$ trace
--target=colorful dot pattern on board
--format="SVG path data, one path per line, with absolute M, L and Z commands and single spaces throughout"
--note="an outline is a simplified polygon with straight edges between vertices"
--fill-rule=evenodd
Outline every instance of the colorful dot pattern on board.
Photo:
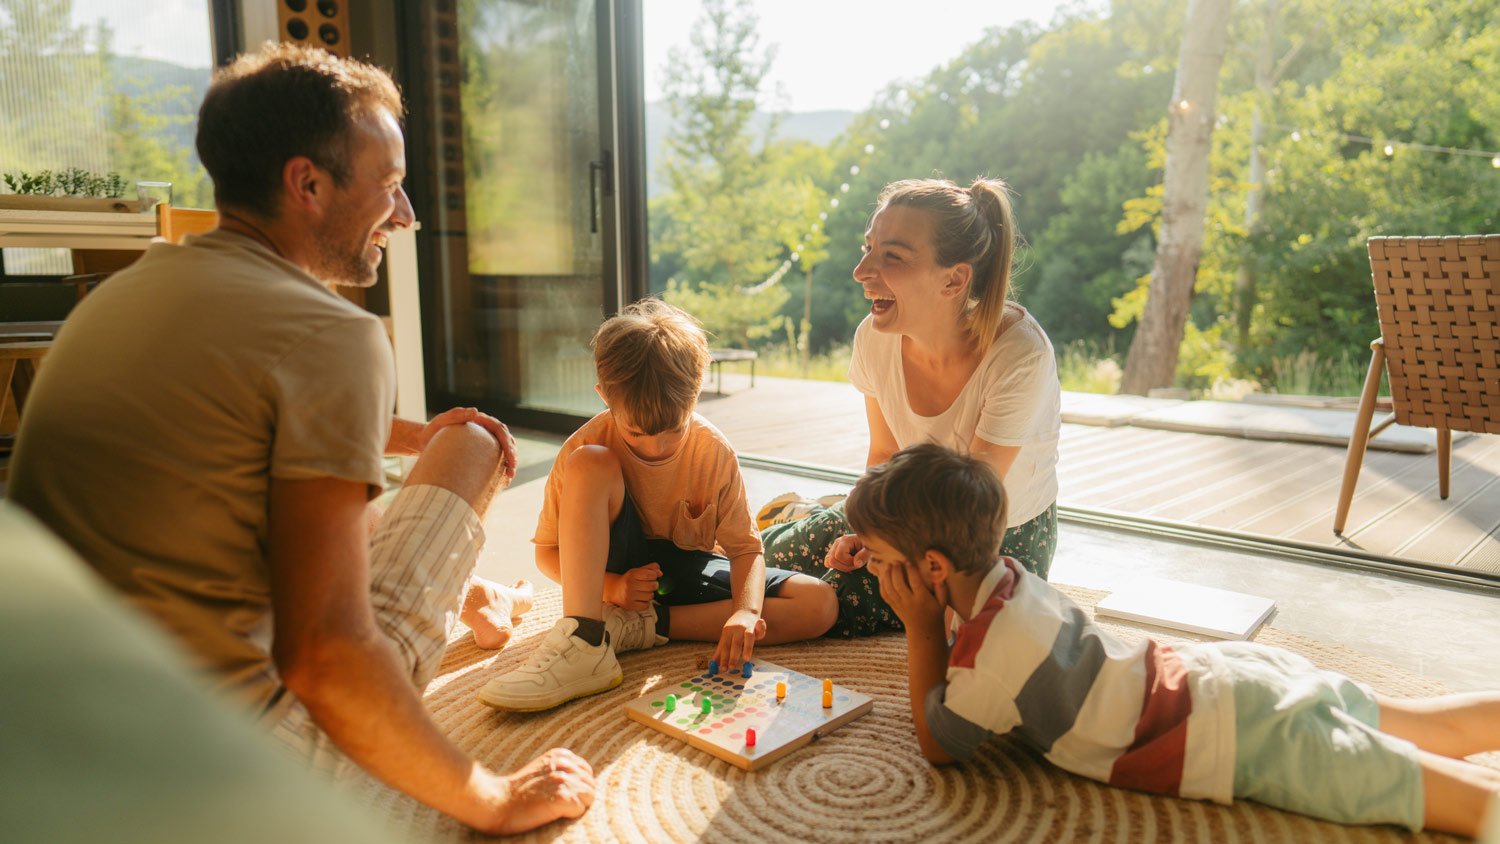
M 832 681 L 823 681 L 829 691 L 819 695 L 819 682 L 804 675 L 771 674 L 761 673 L 750 679 L 704 673 L 681 683 L 664 699 L 651 701 L 651 707 L 668 713 L 666 720 L 682 729 L 706 736 L 718 733 L 749 746 L 747 729 L 755 730 L 761 743 L 783 730 L 799 732 L 826 721 L 825 709 L 818 704 L 848 701 L 847 696 L 832 691 Z

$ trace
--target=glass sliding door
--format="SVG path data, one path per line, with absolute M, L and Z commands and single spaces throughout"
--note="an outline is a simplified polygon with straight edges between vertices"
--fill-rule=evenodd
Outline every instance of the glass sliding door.
M 419 4 L 421 43 L 408 70 L 409 165 L 426 186 L 417 211 L 422 224 L 424 349 L 430 397 L 440 406 L 470 404 L 503 413 L 506 420 L 535 427 L 567 428 L 603 408 L 597 396 L 589 341 L 600 320 L 632 297 L 620 259 L 617 100 L 621 86 L 617 78 L 620 4 L 604 0 L 445 0 Z

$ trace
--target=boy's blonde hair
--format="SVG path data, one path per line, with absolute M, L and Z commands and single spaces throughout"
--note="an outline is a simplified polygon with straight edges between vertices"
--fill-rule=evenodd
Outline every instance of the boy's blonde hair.
M 692 413 L 711 359 L 705 332 L 690 314 L 659 299 L 649 298 L 631 304 L 601 325 L 592 341 L 598 382 L 610 409 L 649 436 L 682 426 Z
M 1002 484 L 992 468 L 982 460 L 957 453 L 937 444 L 927 443 L 908 447 L 896 452 L 887 463 L 871 468 L 856 482 L 845 504 L 845 516 L 856 534 L 876 536 L 903 554 L 907 561 L 916 564 L 928 550 L 936 550 L 948 557 L 958 572 L 975 573 L 986 571 L 997 560 L 1006 525 L 1006 498 Z

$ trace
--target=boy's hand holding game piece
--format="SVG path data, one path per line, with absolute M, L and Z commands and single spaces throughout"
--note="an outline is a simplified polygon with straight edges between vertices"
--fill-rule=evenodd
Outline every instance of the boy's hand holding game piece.
M 740 610 L 733 613 L 725 623 L 718 645 L 714 653 L 714 658 L 724 670 L 732 672 L 738 670 L 742 662 L 748 661 L 752 656 L 754 643 L 765 636 L 765 622 L 753 610 Z
M 647 565 L 633 568 L 620 575 L 606 573 L 604 593 L 605 600 L 627 610 L 643 611 L 649 607 L 657 590 L 658 582 L 662 574 L 659 564 L 653 562 Z
M 824 564 L 829 568 L 845 572 L 853 571 L 866 565 L 870 556 L 868 551 L 857 535 L 851 533 L 839 537 L 831 544 Z

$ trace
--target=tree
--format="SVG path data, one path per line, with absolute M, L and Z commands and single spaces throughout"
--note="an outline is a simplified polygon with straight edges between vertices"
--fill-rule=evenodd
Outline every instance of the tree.
M 691 35 L 691 51 L 674 51 L 667 66 L 666 101 L 676 129 L 666 139 L 662 170 L 669 192 L 653 203 L 653 211 L 665 217 L 652 225 L 653 253 L 676 261 L 681 273 L 668 281 L 665 298 L 694 313 L 719 341 L 743 346 L 766 337 L 783 325 L 778 312 L 790 295 L 775 275 L 787 260 L 786 210 L 797 206 L 803 186 L 778 177 L 776 158 L 781 148 L 771 143 L 777 123 L 773 118 L 761 135 L 752 126 L 762 83 L 774 57 L 774 48 L 762 48 L 756 28 L 758 21 L 746 0 L 709 0 Z
M 1173 98 L 1169 108 L 1166 165 L 1160 237 L 1144 314 L 1128 353 L 1120 391 L 1143 394 L 1153 387 L 1169 386 L 1175 377 L 1179 348 L 1183 337 L 1199 259 L 1202 251 L 1204 214 L 1208 198 L 1209 156 L 1216 117 L 1215 103 L 1230 13 L 1230 0 L 1191 0 L 1187 12 Z

